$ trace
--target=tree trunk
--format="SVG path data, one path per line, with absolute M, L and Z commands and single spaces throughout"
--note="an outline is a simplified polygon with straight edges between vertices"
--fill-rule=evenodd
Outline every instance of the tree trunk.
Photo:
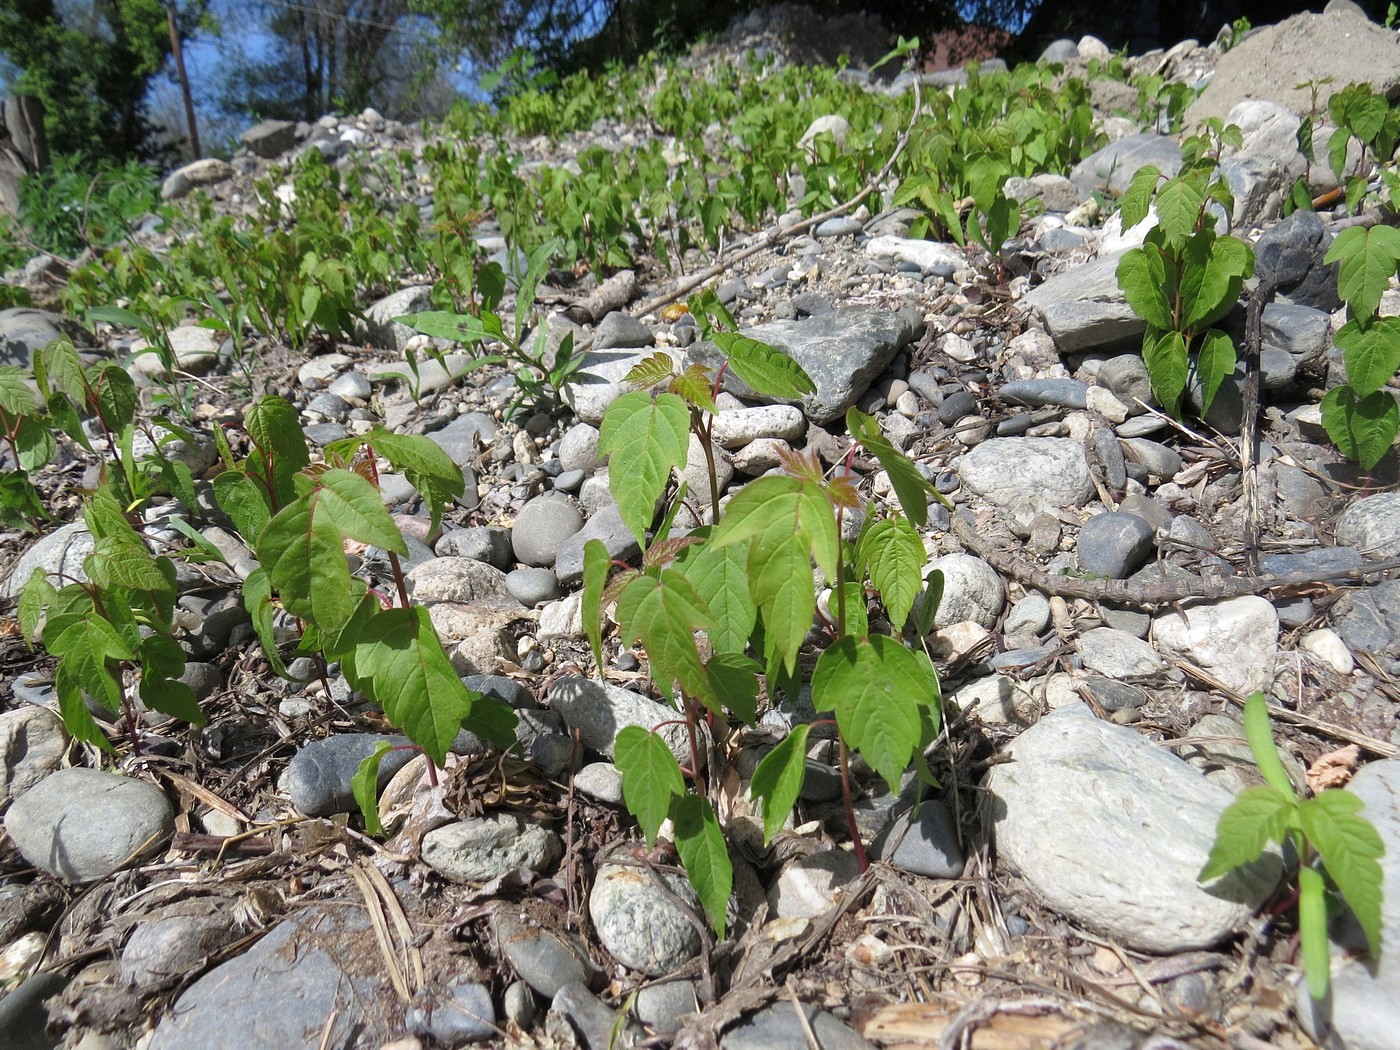
M 19 185 L 23 175 L 40 172 L 48 166 L 48 155 L 43 126 L 43 103 L 35 96 L 17 96 L 0 100 L 0 214 L 19 215 Z

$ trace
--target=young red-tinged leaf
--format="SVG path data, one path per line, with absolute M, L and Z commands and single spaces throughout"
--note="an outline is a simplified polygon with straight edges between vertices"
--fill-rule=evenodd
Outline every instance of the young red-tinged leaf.
M 603 668 L 602 638 L 603 597 L 611 562 L 606 547 L 600 540 L 591 539 L 585 544 L 583 563 L 583 590 L 581 602 L 581 613 L 587 638 L 600 676 Z
M 374 837 L 380 837 L 383 833 L 378 810 L 378 789 L 379 771 L 383 757 L 391 750 L 391 744 L 386 741 L 378 741 L 374 751 L 361 762 L 351 781 L 352 792 L 364 820 L 366 833 Z
M 873 454 L 887 473 L 906 516 L 917 528 L 927 524 L 927 503 L 930 495 L 951 509 L 951 504 L 918 469 L 917 465 L 883 436 L 876 420 L 852 407 L 847 414 L 847 424 L 852 437 Z
M 1188 364 L 1187 349 L 1181 333 L 1177 331 L 1159 331 L 1150 327 L 1144 337 L 1143 358 L 1148 369 L 1153 391 L 1159 402 L 1172 414 L 1176 414 L 1187 382 Z
M 825 479 L 821 464 L 815 452 L 805 450 L 801 451 L 780 446 L 778 453 L 780 464 L 785 473 L 794 478 L 816 485 L 824 485 Z
M 912 652 L 893 638 L 877 635 L 863 639 L 843 638 L 822 653 L 812 674 L 813 701 L 818 710 L 834 710 L 839 727 L 848 744 L 860 751 L 870 766 L 884 778 L 892 791 L 897 790 L 899 781 L 922 737 L 918 706 L 937 703 L 932 684 Z
M 918 534 L 906 518 L 877 518 L 863 531 L 857 544 L 856 556 L 858 566 L 879 592 L 889 614 L 892 625 L 901 630 L 907 621 L 922 584 L 921 570 L 928 558 Z
M 753 391 L 763 396 L 790 399 L 796 399 L 816 391 L 815 384 L 799 363 L 786 353 L 767 344 L 735 332 L 717 332 L 711 334 L 711 340 L 728 358 L 729 369 Z
M 669 814 L 673 798 L 684 795 L 686 791 L 684 776 L 675 757 L 663 737 L 638 726 L 626 726 L 619 732 L 616 739 L 614 763 L 621 774 L 624 799 L 629 810 L 638 821 L 649 848 L 654 846 L 659 829 Z
M 1363 398 L 1376 391 L 1384 388 L 1400 368 L 1400 318 L 1370 318 L 1352 318 L 1335 334 L 1334 343 L 1342 351 L 1348 383 L 1357 396 Z
M 1379 860 L 1385 853 L 1384 842 L 1372 824 L 1359 814 L 1365 803 L 1356 796 L 1344 790 L 1331 789 L 1299 804 L 1298 817 L 1305 837 L 1321 856 L 1327 872 L 1356 916 L 1374 955 L 1381 952 L 1381 910 L 1384 876 Z
M 391 609 L 375 614 L 366 625 L 353 651 L 341 660 L 348 679 L 383 707 L 386 716 L 440 767 L 455 736 L 463 726 L 503 748 L 514 742 L 515 716 L 505 704 L 469 690 L 459 678 L 443 650 L 426 608 L 418 606 L 407 609 Z
M 649 356 L 631 369 L 625 377 L 626 381 L 644 389 L 649 389 L 661 383 L 670 381 L 674 376 L 674 361 L 668 354 L 656 353 Z
M 1296 791 L 1282 763 L 1273 740 L 1272 729 L 1265 698 L 1262 692 L 1256 691 L 1247 698 L 1244 708 L 1244 722 L 1246 738 L 1257 766 L 1266 783 L 1282 795 L 1293 798 Z
M 1161 174 L 1158 168 L 1152 165 L 1145 165 L 1135 172 L 1130 181 L 1129 187 L 1122 197 L 1120 209 L 1121 227 L 1124 231 L 1131 229 L 1146 218 L 1149 212 L 1151 198 Z
M 719 546 L 706 542 L 699 542 L 680 551 L 676 563 L 710 610 L 715 623 L 706 633 L 713 649 L 718 652 L 742 653 L 745 649 L 757 619 L 758 611 L 749 593 L 746 568 L 747 552 L 742 546 Z M 707 526 L 693 532 L 691 536 L 701 541 L 709 539 L 711 529 Z
M 1142 247 L 1129 250 L 1121 258 L 1116 269 L 1117 280 L 1130 307 L 1152 327 L 1164 330 L 1173 328 L 1174 320 L 1170 301 L 1165 259 L 1158 248 L 1149 242 Z
M 1233 374 L 1236 366 L 1236 356 L 1234 344 L 1228 335 L 1217 329 L 1210 329 L 1204 335 L 1199 345 L 1197 360 L 1197 368 L 1203 387 L 1203 412 L 1208 410 L 1225 378 Z
M 1349 227 L 1336 236 L 1324 259 L 1326 263 L 1341 262 L 1338 286 L 1339 295 L 1351 306 L 1354 316 L 1366 317 L 1375 313 L 1382 294 L 1388 287 L 1390 278 L 1395 275 L 1400 255 L 1400 229 L 1390 226 L 1378 225 L 1369 229 L 1358 226 Z
M 709 800 L 694 795 L 676 797 L 671 812 L 676 835 L 676 847 L 690 881 L 701 901 L 713 927 L 721 939 L 725 936 L 727 906 L 733 886 L 733 870 L 724 835 Z
M 641 575 L 633 578 L 617 599 L 616 613 L 625 646 L 640 638 L 647 652 L 653 677 L 659 686 L 669 691 L 672 682 L 677 682 L 687 695 L 714 702 L 713 689 L 696 647 L 695 631 L 713 628 L 714 621 L 703 600 L 688 579 L 677 569 L 663 569 L 657 576 Z
M 675 561 L 682 551 L 699 543 L 700 539 L 693 535 L 680 537 L 670 536 L 654 540 L 643 556 L 643 567 L 644 571 L 668 565 Z
M 1268 784 L 1244 789 L 1222 813 L 1217 822 L 1216 837 L 1209 856 L 1198 877 L 1199 882 L 1209 881 L 1256 860 L 1270 842 L 1282 842 L 1295 802 L 1291 794 L 1284 794 Z
M 751 783 L 751 793 L 760 799 L 764 822 L 765 846 L 769 844 L 778 831 L 782 828 L 798 798 L 805 778 L 807 741 L 810 725 L 799 722 L 780 743 L 761 760 L 754 772 Z
M 859 490 L 859 481 L 855 475 L 843 471 L 832 477 L 826 484 L 826 491 L 829 499 L 834 507 L 849 510 L 859 510 L 862 506 L 862 501 Z
M 709 371 L 700 365 L 692 365 L 687 367 L 683 373 L 672 380 L 669 387 L 670 391 L 681 397 L 687 404 L 712 416 L 719 411 L 713 396 L 713 378 Z
M 755 721 L 757 712 L 758 676 L 762 669 L 757 662 L 738 652 L 722 652 L 714 655 L 706 662 L 706 670 L 710 677 L 712 692 L 719 702 L 710 709 L 720 718 L 726 717 L 726 710 L 748 725 Z
M 645 392 L 635 391 L 619 398 L 609 406 L 601 426 L 598 454 L 611 457 L 609 464 L 610 488 L 624 522 L 643 546 L 655 512 L 656 503 L 664 491 L 672 470 L 681 468 L 687 460 L 690 416 L 684 401 L 674 394 L 662 393 L 654 399 Z
M 1326 896 L 1326 883 L 1322 873 L 1312 866 L 1303 866 L 1299 871 L 1298 915 L 1301 952 L 1307 986 L 1312 1000 L 1322 1003 L 1327 997 L 1331 966 Z
M 1391 448 L 1400 429 L 1400 409 L 1393 398 L 1384 390 L 1375 391 L 1363 398 L 1358 398 L 1350 386 L 1340 386 L 1328 391 L 1321 403 L 1322 422 L 1330 438 L 1342 453 L 1368 471 L 1374 468 Z

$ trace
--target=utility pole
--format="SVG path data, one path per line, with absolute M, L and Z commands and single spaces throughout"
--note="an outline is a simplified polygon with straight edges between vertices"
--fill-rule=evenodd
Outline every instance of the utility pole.
M 166 0 L 167 17 L 173 55 L 184 104 L 192 155 L 192 159 L 197 160 L 201 159 L 201 151 L 196 120 L 189 83 L 184 63 L 181 43 L 176 23 L 176 0 Z

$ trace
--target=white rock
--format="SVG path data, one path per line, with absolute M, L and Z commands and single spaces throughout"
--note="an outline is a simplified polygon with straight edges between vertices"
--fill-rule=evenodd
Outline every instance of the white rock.
M 772 405 L 722 411 L 713 418 L 713 439 L 725 449 L 738 449 L 759 438 L 775 438 L 791 441 L 799 440 L 805 433 L 806 422 L 799 408 L 789 405 Z
M 768 894 L 769 905 L 773 915 L 779 918 L 811 918 L 821 914 L 839 899 L 844 886 L 859 876 L 859 865 L 854 855 L 843 851 L 835 850 L 806 855 L 795 860 L 786 867 Z
M 911 262 L 927 271 L 939 267 L 961 268 L 966 264 L 964 254 L 955 246 L 942 243 L 889 236 L 882 236 L 871 239 L 866 246 L 867 253 L 875 257 L 893 258 L 898 261 Z
M 175 369 L 195 375 L 205 375 L 216 365 L 223 336 L 214 330 L 198 326 L 179 326 L 166 333 L 173 352 Z M 160 354 L 144 339 L 138 338 L 131 345 L 130 371 L 155 379 L 169 378 L 170 374 L 162 362 Z
M 1110 391 L 1106 388 L 1095 385 L 1091 385 L 1086 392 L 1086 408 L 1101 415 L 1111 423 L 1116 425 L 1124 422 L 1128 418 L 1129 412 L 1128 407 Z
M 573 593 L 561 599 L 551 602 L 541 609 L 537 637 L 541 643 L 582 638 L 585 634 L 582 619 L 582 593 Z
M 1346 644 L 1336 632 L 1328 627 L 1308 632 L 1299 641 L 1299 648 L 1319 658 L 1342 675 L 1350 675 L 1355 666 L 1354 659 Z
M 786 441 L 774 438 L 758 438 L 742 448 L 733 455 L 732 464 L 736 472 L 751 477 L 757 477 L 781 465 L 783 454 L 791 451 L 791 445 Z
M 975 705 L 974 715 L 984 723 L 1025 728 L 1034 724 L 1040 714 L 1039 705 L 1028 689 L 1013 679 L 1003 675 L 990 675 L 962 685 L 947 696 L 962 712 Z
M 925 579 L 935 570 L 941 570 L 944 576 L 944 590 L 942 600 L 934 617 L 934 627 L 942 627 L 969 620 L 989 629 L 993 626 L 1004 605 L 1004 591 L 1000 577 L 988 563 L 969 554 L 950 554 L 927 563 L 923 573 Z
M 1243 695 L 1268 688 L 1272 681 L 1279 625 L 1277 612 L 1266 598 L 1250 595 L 1214 602 L 1197 604 L 1186 608 L 1184 614 L 1174 609 L 1160 613 L 1153 619 L 1152 640 L 1163 654 L 1189 661 L 1214 675 L 1225 687 Z
M 1219 815 L 1233 800 L 1230 793 L 1213 784 L 1180 759 L 1133 730 L 1097 720 L 1082 703 L 1050 713 L 1016 739 L 1010 751 L 1014 760 L 994 767 L 988 781 L 996 823 L 998 857 L 1018 869 L 1044 901 L 1076 923 L 1139 950 L 1162 953 L 1208 948 L 1230 934 L 1273 892 L 1282 873 L 1281 858 L 1273 851 L 1254 864 L 1204 886 L 1195 879 L 1209 855 Z
M 1381 560 L 1400 558 L 1400 492 L 1382 492 L 1357 500 L 1344 511 L 1337 521 L 1336 536 L 1338 544 L 1357 547 L 1367 558 Z

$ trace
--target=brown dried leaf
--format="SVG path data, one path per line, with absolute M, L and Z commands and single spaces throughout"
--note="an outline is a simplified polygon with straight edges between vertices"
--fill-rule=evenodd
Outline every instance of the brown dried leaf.
M 1359 758 L 1359 747 L 1353 743 L 1319 756 L 1310 766 L 1306 773 L 1306 780 L 1309 787 L 1315 794 L 1329 788 L 1344 786 L 1354 774 Z

